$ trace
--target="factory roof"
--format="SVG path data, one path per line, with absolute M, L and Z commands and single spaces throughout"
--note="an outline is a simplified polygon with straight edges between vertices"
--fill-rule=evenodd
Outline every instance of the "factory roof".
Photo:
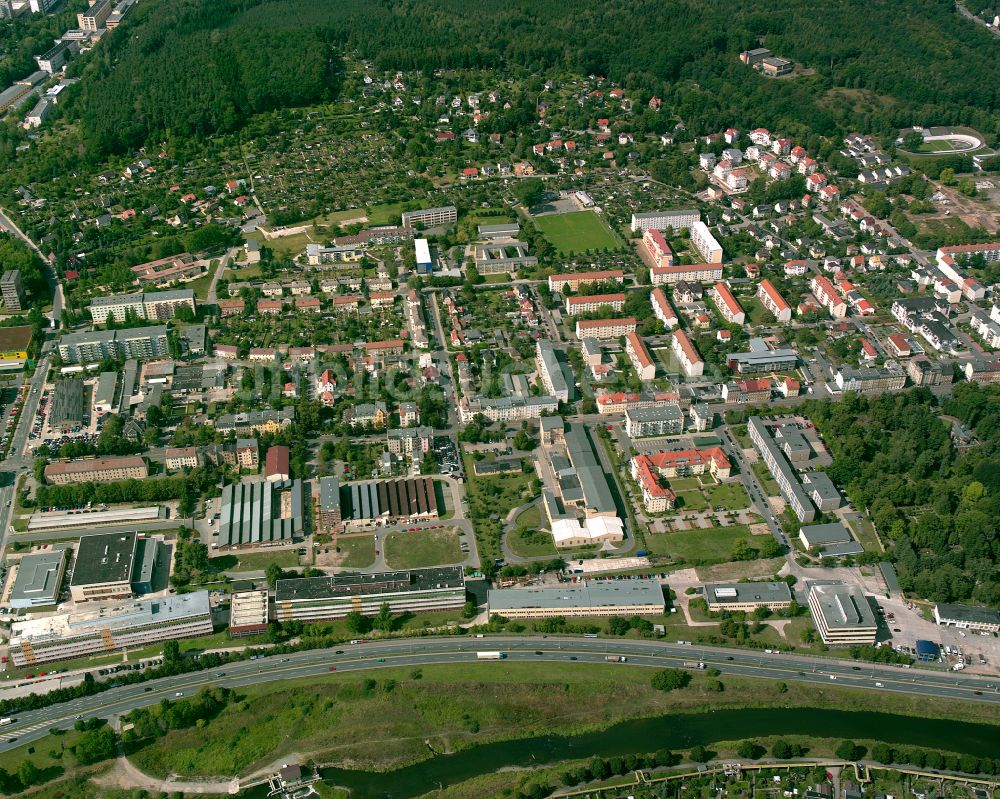
M 490 613 L 498 613 L 502 615 L 505 610 L 543 609 L 606 608 L 618 608 L 641 607 L 654 604 L 664 605 L 663 591 L 659 581 L 652 579 L 615 580 L 587 581 L 548 588 L 544 587 L 501 589 L 488 591 L 488 605 Z

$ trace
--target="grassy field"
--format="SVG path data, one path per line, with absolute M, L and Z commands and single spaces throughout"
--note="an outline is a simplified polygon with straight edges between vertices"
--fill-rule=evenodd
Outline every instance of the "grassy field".
M 851 529 L 857 537 L 859 542 L 864 548 L 866 552 L 879 552 L 883 551 L 879 544 L 877 535 L 871 522 L 867 519 L 862 519 L 860 524 L 853 522 L 849 525 Z
M 705 492 L 709 503 L 712 507 L 720 506 L 727 510 L 737 510 L 749 507 L 749 498 L 745 488 L 742 483 L 726 483 L 706 487 Z
M 307 244 L 314 240 L 307 232 L 275 238 L 262 243 L 272 250 L 277 258 L 288 258 L 292 259 L 304 253 Z
M 209 559 L 210 565 L 221 570 L 232 571 L 253 571 L 264 570 L 273 563 L 285 568 L 299 567 L 299 559 L 295 549 L 281 549 L 272 551 L 250 552 L 219 556 Z
M 459 545 L 459 536 L 454 528 L 441 530 L 428 530 L 416 532 L 393 532 L 386 537 L 384 546 L 386 561 L 390 568 L 401 569 L 426 567 L 451 564 L 460 562 L 465 559 Z
M 708 504 L 704 496 L 700 490 L 696 489 L 682 491 L 674 490 L 677 495 L 677 509 L 683 511 L 700 511 L 707 508 Z
M 344 555 L 340 565 L 349 568 L 364 568 L 370 566 L 375 560 L 375 554 L 374 535 L 351 537 L 338 537 L 337 546 Z
M 292 752 L 353 768 L 385 769 L 427 758 L 429 749 L 452 752 L 488 741 L 530 736 L 556 731 L 569 734 L 601 728 L 627 718 L 715 708 L 777 705 L 879 710 L 921 716 L 956 717 L 970 713 L 968 704 L 895 694 L 883 695 L 828 686 L 818 693 L 813 686 L 791 682 L 782 694 L 774 681 L 723 677 L 727 690 L 719 695 L 704 691 L 705 676 L 696 674 L 691 688 L 664 694 L 649 687 L 650 669 L 615 664 L 503 663 L 426 666 L 416 670 L 393 668 L 373 673 L 374 684 L 364 682 L 368 675 L 333 674 L 274 686 L 248 687 L 240 702 L 231 705 L 201 728 L 175 731 L 131 756 L 136 766 L 152 775 L 208 776 L 244 773 Z M 980 723 L 1000 722 L 1000 708 L 976 706 Z
M 507 544 L 515 554 L 525 557 L 541 556 L 543 555 L 555 557 L 558 553 L 550 534 L 538 531 L 536 527 L 520 527 L 507 534 Z
M 780 490 L 776 482 L 770 474 L 762 461 L 758 461 L 752 465 L 752 470 L 768 496 L 780 496 Z
M 608 228 L 604 221 L 592 211 L 581 211 L 569 213 L 548 215 L 534 218 L 534 224 L 559 252 L 570 254 L 584 252 L 588 250 L 619 249 L 621 245 L 619 241 Z
M 668 556 L 701 563 L 721 563 L 730 560 L 730 552 L 735 541 L 750 538 L 749 529 L 741 524 L 731 527 L 703 529 L 669 533 L 646 534 L 647 549 L 654 555 Z
M 763 305 L 757 297 L 740 296 L 739 301 L 746 314 L 747 323 L 753 326 L 757 326 L 766 323 L 774 323 L 774 317 Z
M 203 276 L 184 284 L 184 287 L 193 290 L 197 300 L 204 301 L 207 299 L 209 289 L 218 264 L 218 260 L 213 260 L 207 273 Z

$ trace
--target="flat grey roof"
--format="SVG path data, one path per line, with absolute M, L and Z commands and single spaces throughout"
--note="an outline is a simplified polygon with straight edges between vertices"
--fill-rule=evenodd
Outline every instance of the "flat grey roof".
M 709 603 L 713 602 L 739 604 L 751 602 L 769 603 L 776 602 L 790 602 L 792 598 L 790 589 L 787 583 L 780 581 L 775 582 L 719 583 L 709 583 L 704 586 L 705 596 Z
M 340 597 L 365 596 L 410 592 L 452 589 L 464 587 L 464 569 L 460 566 L 441 567 L 366 574 L 350 573 L 319 577 L 283 579 L 277 581 L 275 591 L 275 602 L 300 600 L 319 600 Z
M 684 417 L 679 405 L 673 404 L 667 404 L 655 406 L 636 408 L 628 408 L 626 411 L 626 416 L 636 421 L 679 421 Z
M 992 624 L 1000 624 L 1000 612 L 991 608 L 969 606 L 957 604 L 937 603 L 936 608 L 938 616 L 943 619 L 965 622 Z
M 845 543 L 854 540 L 850 531 L 840 522 L 804 526 L 800 528 L 800 535 L 805 537 L 810 547 L 839 543 Z
M 858 588 L 840 583 L 834 584 L 811 584 L 810 591 L 817 597 L 819 609 L 829 630 L 846 630 L 859 628 L 872 629 L 877 628 L 877 622 L 867 598 Z
M 320 479 L 319 483 L 320 491 L 319 506 L 321 511 L 330 511 L 340 508 L 340 494 L 339 479 L 334 476 L 328 476 Z
M 54 604 L 58 597 L 61 569 L 65 556 L 65 550 L 60 549 L 46 552 L 26 555 L 21 558 L 16 577 L 9 598 L 10 603 L 16 607 L 23 603 L 42 604 Z
M 137 532 L 86 535 L 81 537 L 78 545 L 76 563 L 73 570 L 72 586 L 125 582 L 130 581 L 137 547 Z
M 634 580 L 605 580 L 572 584 L 551 588 L 524 588 L 496 589 L 488 591 L 488 606 L 490 613 L 496 612 L 502 614 L 504 610 L 547 609 L 604 608 L 618 608 L 641 607 L 655 604 L 665 606 L 662 588 L 658 580 L 651 579 Z
M 830 477 L 824 472 L 811 472 L 803 475 L 803 482 L 809 492 L 818 494 L 821 500 L 826 499 L 840 499 L 840 494 Z
M 84 384 L 81 378 L 67 378 L 56 382 L 50 420 L 50 424 L 59 426 L 73 423 L 82 424 L 83 414 Z
M 565 433 L 567 451 L 580 482 L 586 504 L 599 513 L 618 512 L 608 482 L 607 476 L 602 468 L 584 427 L 580 425 L 573 425 Z
M 759 450 L 765 450 L 769 459 L 773 460 L 776 468 L 780 473 L 782 479 L 779 483 L 783 482 L 787 484 L 787 491 L 794 495 L 795 500 L 805 509 L 812 509 L 813 505 L 802 486 L 800 481 L 785 455 L 774 441 L 769 430 L 761 417 L 755 416 L 748 419 L 748 426 L 756 435 L 760 442 L 753 441 Z M 779 485 L 783 494 L 786 494 L 786 485 Z

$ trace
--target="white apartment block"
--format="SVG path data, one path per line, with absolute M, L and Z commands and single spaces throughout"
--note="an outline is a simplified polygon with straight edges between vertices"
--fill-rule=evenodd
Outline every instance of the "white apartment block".
M 619 338 L 637 329 L 637 320 L 632 317 L 598 320 L 581 320 L 576 322 L 576 336 L 580 339 L 588 337 L 599 339 L 610 339 Z
M 661 321 L 668 330 L 671 330 L 679 325 L 679 319 L 670 302 L 664 290 L 658 287 L 653 289 L 650 294 L 650 298 L 654 313 L 657 319 Z
M 845 318 L 847 314 L 847 306 L 845 302 L 840 296 L 833 284 L 828 278 L 819 275 L 812 278 L 810 285 L 810 289 L 820 304 L 827 309 L 833 318 Z
M 674 263 L 674 253 L 660 231 L 651 227 L 643 233 L 643 241 L 656 267 L 661 267 L 672 266 Z
M 722 279 L 723 270 L 720 264 L 701 263 L 689 265 L 677 265 L 666 267 L 653 267 L 650 272 L 651 283 L 655 286 L 669 284 L 675 284 L 681 281 L 706 283 L 718 281 Z
M 572 316 L 588 313 L 592 313 L 608 307 L 617 312 L 624 310 L 625 298 L 625 293 L 615 293 L 586 296 L 570 295 L 566 297 L 565 308 L 567 315 Z
M 548 284 L 550 291 L 561 291 L 567 286 L 576 292 L 583 285 L 609 282 L 622 283 L 624 278 L 624 270 L 606 270 L 600 271 L 569 273 L 548 276 Z
M 704 222 L 696 221 L 689 229 L 692 244 L 709 264 L 721 264 L 723 257 L 723 249 Z
M 632 232 L 645 231 L 651 229 L 662 230 L 678 230 L 691 227 L 701 218 L 697 209 L 685 209 L 681 210 L 661 211 L 632 214 L 631 227 Z
M 641 337 L 635 332 L 629 332 L 625 338 L 625 351 L 640 380 L 649 382 L 655 378 L 656 367 L 651 355 Z
M 97 297 L 92 300 L 89 308 L 94 324 L 106 324 L 109 317 L 117 323 L 123 323 L 130 312 L 138 319 L 164 321 L 174 317 L 178 307 L 187 307 L 195 312 L 196 304 L 193 289 L 181 289 L 181 290 Z
M 791 309 L 789 305 L 768 279 L 764 279 L 758 284 L 757 296 L 761 301 L 762 305 L 780 322 L 789 322 L 791 319 Z
M 710 295 L 715 301 L 720 313 L 728 323 L 736 325 L 743 325 L 745 322 L 745 313 L 742 307 L 731 292 L 728 286 L 720 281 L 715 284 L 710 291 Z
M 414 227 L 419 224 L 425 227 L 431 227 L 452 224 L 457 221 L 457 209 L 453 206 L 442 207 L 403 212 L 401 216 L 401 223 L 404 228 Z
M 673 334 L 671 348 L 678 360 L 686 376 L 691 377 L 704 375 L 704 362 L 687 333 L 682 330 L 676 330 Z

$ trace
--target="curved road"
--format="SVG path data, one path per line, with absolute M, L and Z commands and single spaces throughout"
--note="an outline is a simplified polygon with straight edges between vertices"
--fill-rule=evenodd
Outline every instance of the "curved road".
M 785 654 L 771 654 L 651 641 L 552 636 L 513 637 L 487 636 L 482 639 L 466 638 L 407 639 L 342 645 L 339 649 L 323 649 L 226 664 L 219 669 L 161 678 L 141 684 L 119 687 L 103 693 L 38 710 L 12 714 L 16 722 L 0 729 L 0 752 L 43 738 L 51 728 L 70 728 L 78 717 L 111 717 L 182 695 L 188 696 L 206 686 L 238 687 L 325 675 L 335 666 L 339 673 L 398 666 L 410 667 L 455 662 L 476 663 L 478 650 L 503 650 L 510 661 L 532 661 L 606 663 L 606 654 L 627 656 L 628 664 L 659 668 L 683 666 L 683 662 L 701 661 L 725 674 L 912 694 L 923 696 L 1000 703 L 1000 679 L 963 677 L 947 672 L 884 666 Z M 478 668 L 502 667 L 497 662 L 483 662 Z

